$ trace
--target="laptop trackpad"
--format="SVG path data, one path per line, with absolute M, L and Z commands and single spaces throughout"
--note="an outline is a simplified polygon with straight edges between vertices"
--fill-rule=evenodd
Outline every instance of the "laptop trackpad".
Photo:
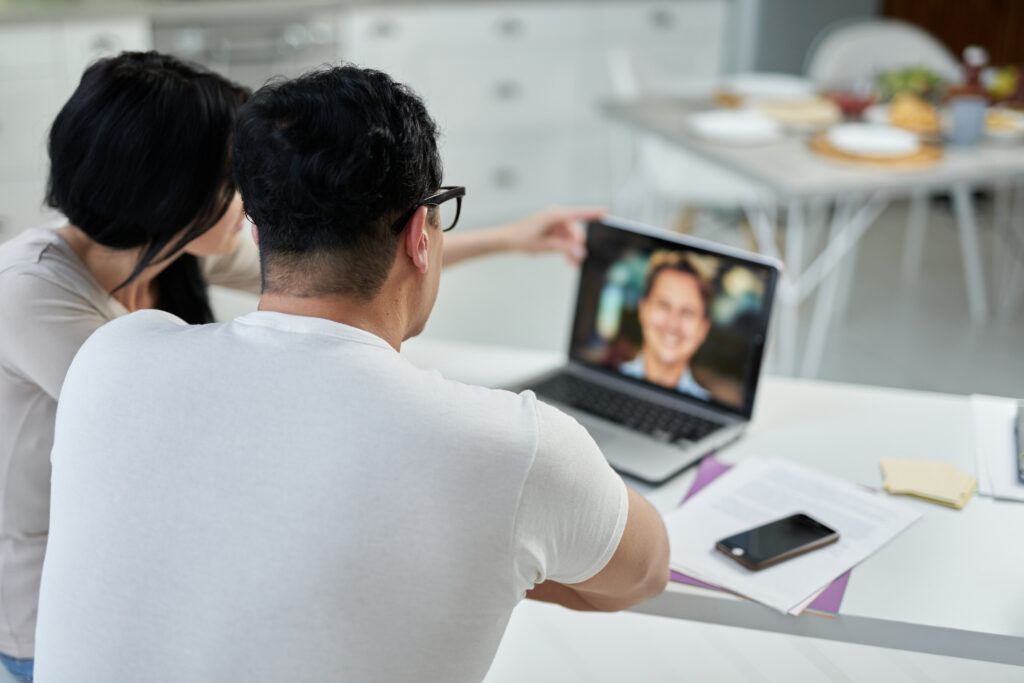
M 613 468 L 622 473 L 638 477 L 650 483 L 660 482 L 690 463 L 698 459 L 701 453 L 695 449 L 689 452 L 675 445 L 665 444 L 646 437 L 628 432 L 623 429 L 610 428 L 597 421 L 591 420 L 577 413 L 576 417 L 592 436 Z

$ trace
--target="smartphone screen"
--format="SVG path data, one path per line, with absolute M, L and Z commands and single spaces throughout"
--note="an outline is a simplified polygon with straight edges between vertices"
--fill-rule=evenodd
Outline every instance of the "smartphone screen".
M 837 541 L 839 537 L 838 533 L 824 524 L 803 513 L 798 513 L 734 535 L 719 541 L 716 545 L 717 549 L 743 565 L 751 569 L 761 569 Z

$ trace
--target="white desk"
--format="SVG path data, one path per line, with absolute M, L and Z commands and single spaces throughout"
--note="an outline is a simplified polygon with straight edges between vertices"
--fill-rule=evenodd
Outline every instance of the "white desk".
M 924 197 L 932 191 L 951 191 L 956 212 L 971 316 L 975 323 L 984 323 L 989 313 L 971 189 L 981 186 L 1002 186 L 999 216 L 997 230 L 1010 231 L 1010 187 L 1024 177 L 1024 154 L 1019 146 L 984 143 L 966 150 L 947 147 L 941 164 L 917 171 L 883 171 L 840 164 L 822 158 L 810 151 L 804 137 L 790 134 L 779 141 L 761 145 L 739 146 L 708 142 L 691 133 L 686 118 L 693 112 L 713 107 L 710 103 L 652 98 L 625 103 L 609 103 L 602 108 L 610 117 L 639 130 L 650 133 L 763 185 L 773 199 L 763 205 L 745 207 L 761 251 L 784 259 L 788 268 L 779 290 L 780 322 L 778 333 L 780 370 L 787 375 L 796 372 L 797 308 L 821 286 L 844 258 L 854 254 L 859 240 L 894 197 Z M 836 302 L 837 282 L 833 277 L 818 295 L 800 371 L 807 376 L 816 375 L 823 354 L 830 316 Z M 827 201 L 835 202 L 826 248 L 804 269 L 805 234 L 809 228 L 824 230 L 824 213 L 810 209 Z M 920 245 L 924 238 L 926 201 L 917 201 L 911 214 L 909 241 Z M 785 255 L 781 254 L 776 238 L 778 207 L 787 209 Z M 907 253 L 920 253 L 918 246 Z M 1009 287 L 1017 287 L 1015 277 Z
M 717 592 L 674 583 L 660 596 L 634 608 L 639 612 L 777 632 L 1024 666 L 1024 505 L 975 496 L 961 512 L 907 497 L 899 498 L 922 511 L 924 517 L 853 571 L 837 619 L 815 615 L 785 616 L 756 603 Z M 882 457 L 926 458 L 951 462 L 966 471 L 974 471 L 967 397 L 771 377 L 764 379 L 750 431 L 744 439 L 719 454 L 728 462 L 761 455 L 780 456 L 858 483 L 877 488 L 882 484 L 878 461 Z M 436 368 L 452 379 L 493 386 L 507 385 L 561 362 L 557 353 L 413 339 L 402 352 L 419 366 Z M 695 474 L 692 468 L 656 490 L 630 481 L 664 513 L 673 508 L 688 489 Z

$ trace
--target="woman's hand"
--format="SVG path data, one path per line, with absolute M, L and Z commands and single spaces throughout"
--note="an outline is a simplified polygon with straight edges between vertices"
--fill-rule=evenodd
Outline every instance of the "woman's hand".
M 585 255 L 585 237 L 582 222 L 599 219 L 605 214 L 605 210 L 598 208 L 566 208 L 554 206 L 520 220 L 497 228 L 504 232 L 509 249 L 534 253 L 557 251 L 564 253 L 573 264 L 580 265 Z
M 444 259 L 445 266 L 470 258 L 505 251 L 518 251 L 530 253 L 561 252 L 575 265 L 580 265 L 585 255 L 585 238 L 582 222 L 599 219 L 606 213 L 603 208 L 568 208 L 553 206 L 519 220 L 489 229 L 465 232 L 446 237 Z

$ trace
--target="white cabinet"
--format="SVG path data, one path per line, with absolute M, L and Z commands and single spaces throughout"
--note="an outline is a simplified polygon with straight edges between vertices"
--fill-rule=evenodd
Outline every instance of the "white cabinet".
M 506 220 L 549 203 L 572 201 L 571 169 L 573 163 L 574 125 L 591 114 L 580 103 L 580 63 L 574 58 L 584 38 L 585 9 L 582 3 L 469 3 L 355 8 L 342 22 L 343 58 L 361 65 L 380 69 L 412 87 L 423 98 L 440 128 L 446 183 L 467 185 L 463 228 Z
M 151 44 L 148 22 L 140 17 L 123 19 L 82 22 L 15 23 L 0 26 L 0 242 L 24 229 L 53 218 L 55 213 L 43 207 L 43 195 L 48 166 L 46 147 L 47 133 L 54 118 L 76 86 L 85 67 L 97 58 L 114 54 L 127 49 L 148 49 Z
M 471 226 L 507 219 L 549 203 L 608 203 L 610 194 L 609 179 L 608 128 L 597 106 L 612 94 L 607 71 L 607 51 L 621 46 L 680 75 L 713 76 L 721 72 L 724 61 L 724 34 L 729 0 L 676 0 L 667 2 L 451 3 L 354 7 L 339 20 L 343 59 L 381 70 L 412 87 L 422 97 L 441 128 L 447 183 L 467 184 L 466 223 Z

